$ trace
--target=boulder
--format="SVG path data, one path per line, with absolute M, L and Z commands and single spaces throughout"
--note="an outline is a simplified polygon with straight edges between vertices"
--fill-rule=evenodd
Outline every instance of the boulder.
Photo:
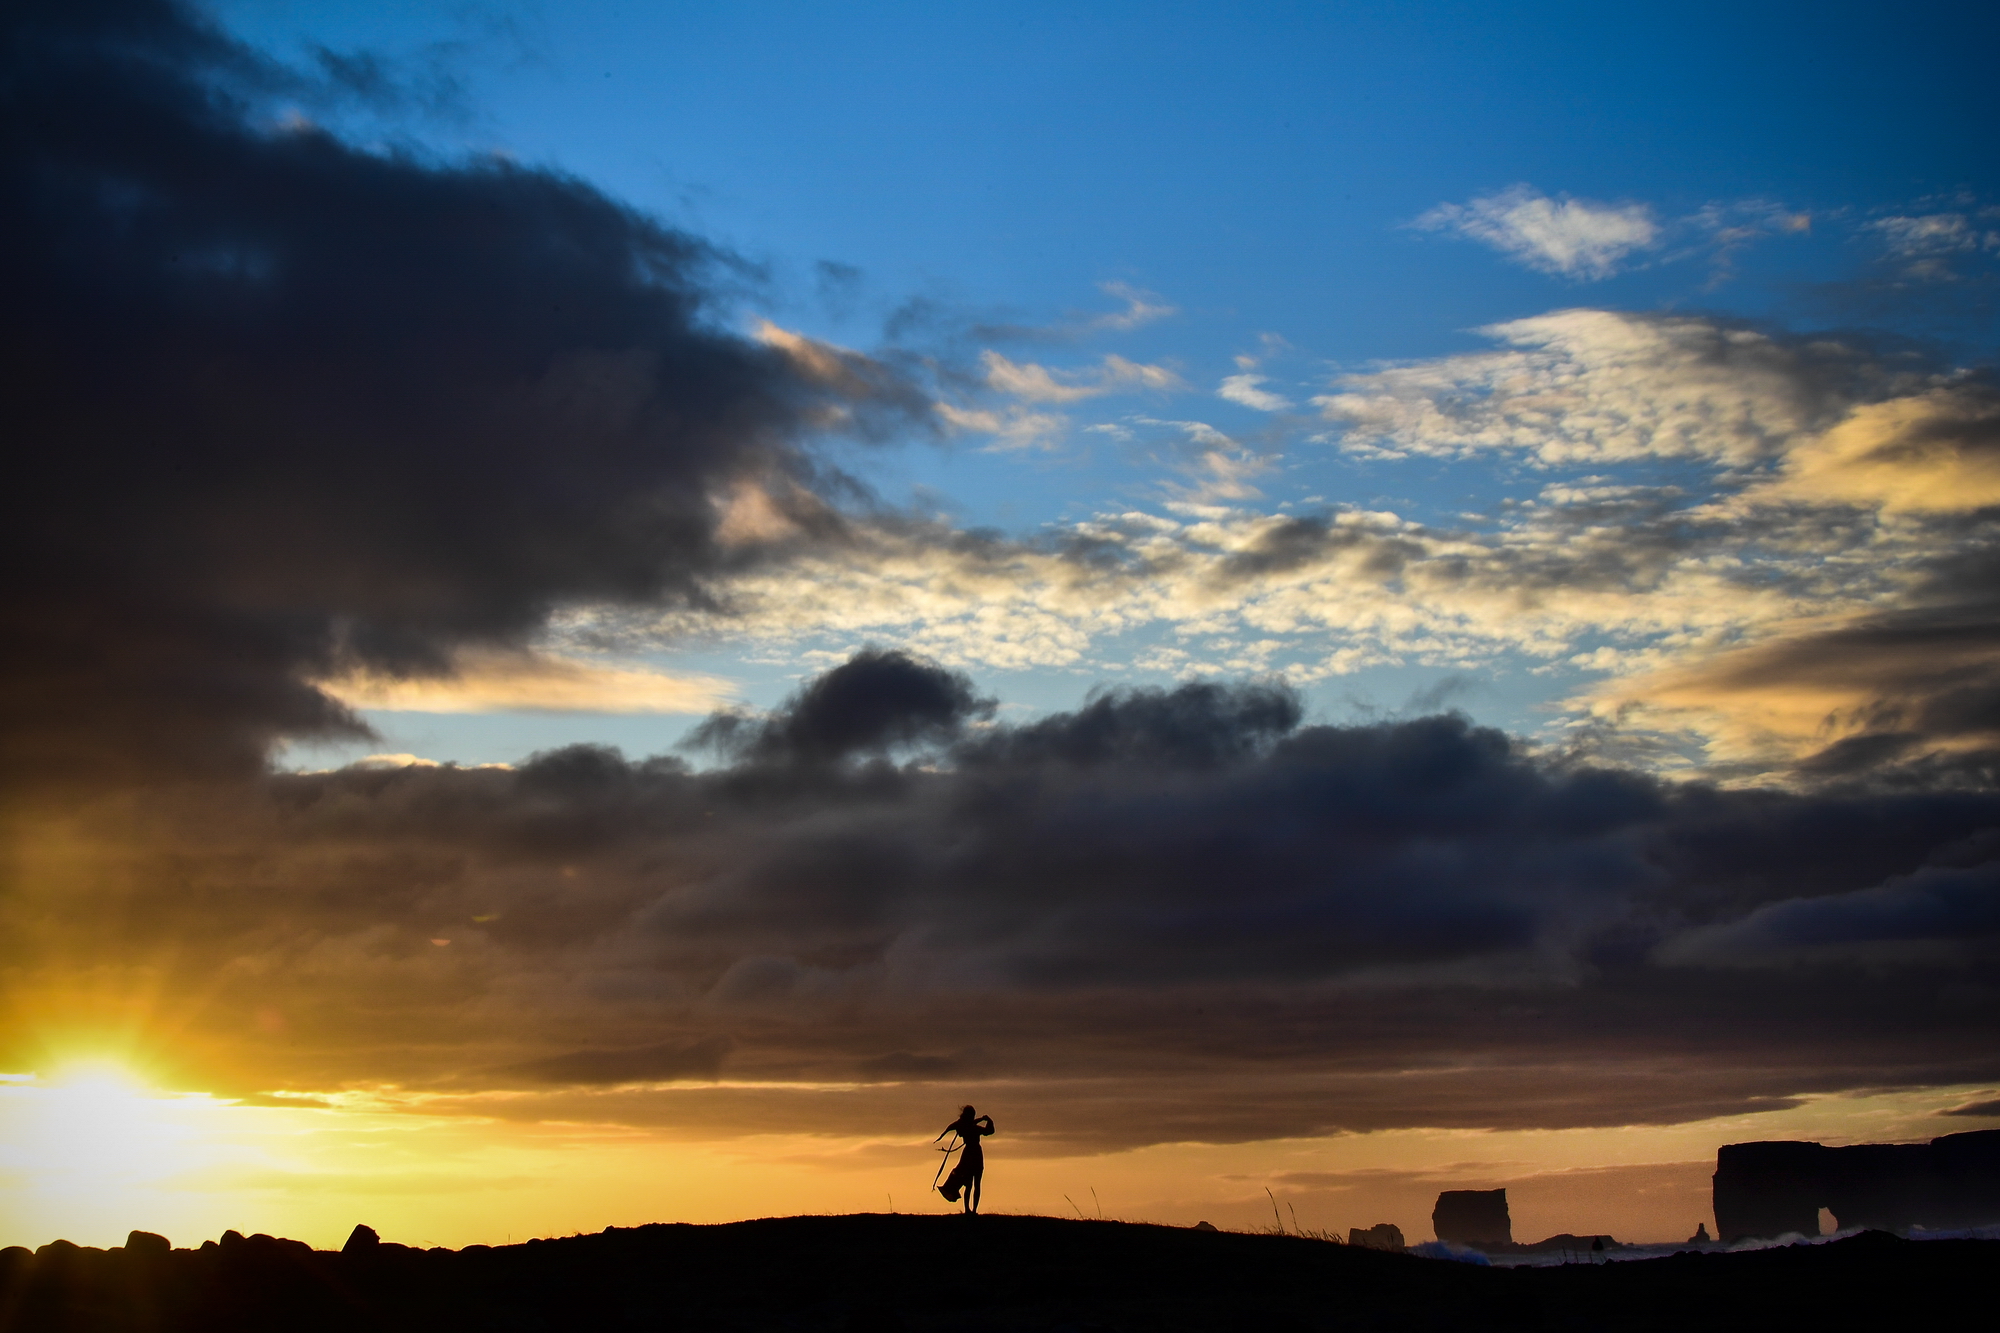
M 132 1230 L 125 1241 L 124 1250 L 128 1256 L 143 1257 L 150 1259 L 163 1258 L 171 1253 L 171 1242 L 165 1237 L 154 1233 L 138 1230 Z
M 372 1228 L 364 1224 L 356 1224 L 343 1246 L 342 1251 L 343 1255 L 353 1255 L 373 1252 L 380 1244 L 379 1234 Z

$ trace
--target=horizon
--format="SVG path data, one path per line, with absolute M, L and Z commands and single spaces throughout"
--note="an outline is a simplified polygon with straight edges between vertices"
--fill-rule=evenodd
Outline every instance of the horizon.
M 2000 180 L 1981 133 L 2000 96 L 1977 65 L 2000 20 L 1954 7 L 1695 6 L 1641 16 L 1566 4 L 1283 7 L 668 6 L 35 0 L 1 21 L 7 418 L 22 446 L 1 532 L 15 576 L 0 659 L 0 1245 L 262 1231 L 332 1248 L 360 1221 L 405 1244 L 453 1246 L 657 1222 L 936 1209 L 929 1138 L 968 1101 L 996 1117 L 988 1180 L 994 1212 L 1424 1236 L 1439 1191 L 1507 1187 L 1518 1239 L 1568 1232 L 1649 1244 L 1716 1230 L 1707 1181 L 1726 1142 L 1912 1143 L 2000 1123 Z

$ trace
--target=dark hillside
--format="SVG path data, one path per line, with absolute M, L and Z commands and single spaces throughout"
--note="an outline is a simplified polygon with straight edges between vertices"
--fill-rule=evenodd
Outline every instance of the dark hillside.
M 155 1242 L 106 1251 L 56 1244 L 0 1254 L 0 1333 L 48 1330 L 427 1330 L 1163 1330 L 1657 1329 L 1909 1325 L 1980 1307 L 2000 1246 L 1984 1241 L 1907 1242 L 1873 1234 L 1826 1246 L 1538 1270 L 1487 1269 L 1301 1239 L 1050 1218 L 862 1215 L 775 1219 L 718 1226 L 658 1225 L 507 1247 L 420 1251 L 387 1244 L 350 1254 L 313 1251 L 301 1243 L 256 1236 L 174 1252 Z

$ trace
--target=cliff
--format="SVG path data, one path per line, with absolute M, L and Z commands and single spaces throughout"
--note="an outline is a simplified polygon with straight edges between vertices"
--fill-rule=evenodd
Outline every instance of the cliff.
M 2000 1224 L 2000 1129 L 1948 1135 L 1923 1144 L 1872 1144 L 1830 1148 L 1815 1142 L 1773 1141 L 1726 1145 L 1719 1150 L 1713 1182 L 1713 1204 L 1721 1240 L 1797 1234 L 1817 1235 L 1819 1209 L 1828 1209 L 1840 1227 L 1905 1232 L 1914 1227 L 1936 1230 Z

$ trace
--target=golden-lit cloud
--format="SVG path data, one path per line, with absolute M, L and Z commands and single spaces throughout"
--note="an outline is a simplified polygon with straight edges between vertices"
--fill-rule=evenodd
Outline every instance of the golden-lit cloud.
M 359 671 L 322 682 L 322 688 L 344 704 L 357 709 L 451 713 L 515 711 L 700 714 L 725 705 L 735 694 L 731 683 L 716 676 L 670 674 L 641 666 L 616 665 L 533 651 L 463 650 L 455 656 L 450 676 L 393 676 L 377 671 Z
M 1964 513 L 2000 504 L 2000 398 L 1976 386 L 1955 386 L 1856 407 L 1836 425 L 1789 448 L 1777 478 L 1746 493 L 1747 501 L 1853 505 L 1892 514 Z
M 2000 751 L 2000 718 L 1990 706 L 2000 695 L 2000 629 L 1989 616 L 1973 617 L 1942 610 L 1810 621 L 1771 627 L 1769 637 L 1753 646 L 1692 658 L 1611 680 L 1586 696 L 1592 714 L 1632 728 L 1691 735 L 1719 769 L 1782 776 L 1802 765 L 1838 775 L 1888 760 L 1939 759 Z

